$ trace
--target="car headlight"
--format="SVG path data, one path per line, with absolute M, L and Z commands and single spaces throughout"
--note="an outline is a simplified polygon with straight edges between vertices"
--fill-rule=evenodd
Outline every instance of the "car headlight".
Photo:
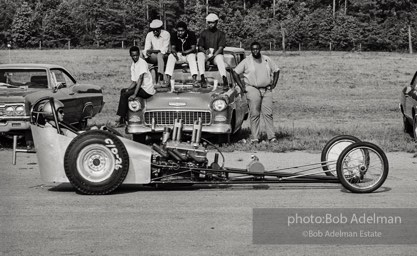
M 14 115 L 14 107 L 10 106 L 9 106 L 5 108 L 5 115 L 11 116 Z
M 19 106 L 15 108 L 15 114 L 18 115 L 24 115 L 25 113 L 25 108 L 23 106 Z
M 128 102 L 130 103 L 128 104 L 129 108 L 131 111 L 136 112 L 140 110 L 141 109 L 141 105 L 139 101 L 140 100 L 133 100 Z
M 218 111 L 223 111 L 227 106 L 227 104 L 225 100 L 223 99 L 217 99 L 212 102 L 212 106 L 213 110 Z

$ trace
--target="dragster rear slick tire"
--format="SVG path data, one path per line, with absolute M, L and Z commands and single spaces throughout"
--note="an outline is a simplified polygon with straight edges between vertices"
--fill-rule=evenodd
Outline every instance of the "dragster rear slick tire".
M 322 151 L 321 156 L 322 168 L 327 176 L 336 176 L 336 164 L 342 150 L 351 144 L 362 141 L 358 138 L 350 135 L 340 135 L 335 137 L 334 137 L 327 142 Z
M 345 148 L 340 155 L 336 167 L 338 177 L 341 183 L 345 188 L 354 193 L 369 193 L 374 191 L 380 187 L 385 181 L 388 175 L 389 169 L 389 165 L 388 160 L 383 150 L 373 143 L 365 142 L 357 142 Z
M 77 191 L 83 194 L 98 195 L 107 194 L 112 192 L 120 186 L 126 178 L 129 168 L 129 155 L 124 145 L 120 139 L 110 132 L 98 130 L 92 130 L 83 133 L 73 139 L 66 150 L 64 158 L 64 167 L 67 178 Z

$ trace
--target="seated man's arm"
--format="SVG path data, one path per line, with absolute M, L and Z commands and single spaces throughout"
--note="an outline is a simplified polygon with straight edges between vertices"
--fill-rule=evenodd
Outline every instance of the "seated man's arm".
M 167 54 L 170 48 L 171 43 L 170 45 L 171 36 L 169 32 L 163 30 L 163 32 L 161 32 L 162 41 L 162 45 L 160 49 L 160 52 L 163 54 Z
M 129 95 L 129 100 L 133 100 L 135 98 L 139 91 L 142 85 L 143 81 L 144 73 L 142 73 L 139 77 L 138 82 L 137 80 L 136 85 L 135 91 L 130 97 Z
M 201 52 L 206 53 L 204 54 L 209 54 L 209 50 L 205 48 L 205 40 L 204 33 L 203 31 L 200 35 L 199 39 L 198 40 L 198 51 Z
M 190 49 L 183 51 L 183 53 L 181 54 L 186 55 L 191 53 L 195 53 L 196 47 L 195 45 L 192 45 Z
M 219 47 L 213 54 L 213 58 L 220 54 L 224 53 L 223 52 L 224 47 L 223 46 L 219 46 Z
M 151 52 L 150 52 L 152 47 L 152 43 L 151 38 L 152 34 L 150 34 L 153 32 L 148 33 L 145 40 L 145 44 L 144 51 L 146 55 L 146 58 L 150 56 Z

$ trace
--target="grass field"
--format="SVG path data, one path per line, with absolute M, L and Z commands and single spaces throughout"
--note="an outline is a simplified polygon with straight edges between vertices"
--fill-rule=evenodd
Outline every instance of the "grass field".
M 281 69 L 281 76 L 274 97 L 274 121 L 279 142 L 275 144 L 266 144 L 250 145 L 237 142 L 249 137 L 248 122 L 245 122 L 243 131 L 234 140 L 238 143 L 223 146 L 223 150 L 261 150 L 276 151 L 303 150 L 316 151 L 321 150 L 327 140 L 336 135 L 347 134 L 356 136 L 363 140 L 374 142 L 387 151 L 397 151 L 416 152 L 415 145 L 410 136 L 402 132 L 402 119 L 398 106 L 401 88 L 409 83 L 417 67 L 417 59 L 415 55 L 394 53 L 308 52 L 264 52 L 275 60 Z M 104 88 L 106 106 L 90 123 L 95 124 L 103 124 L 117 119 L 115 115 L 120 89 L 129 84 L 129 69 L 131 61 L 127 49 L 110 50 L 20 50 L 0 51 L 0 63 L 17 62 L 52 63 L 64 66 L 76 77 L 79 82 L 97 84 Z

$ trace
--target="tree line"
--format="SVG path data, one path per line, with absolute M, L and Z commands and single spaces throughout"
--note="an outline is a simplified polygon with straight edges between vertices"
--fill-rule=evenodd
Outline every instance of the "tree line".
M 226 33 L 228 45 L 247 48 L 253 40 L 260 41 L 264 47 L 279 50 L 287 49 L 320 50 L 326 49 L 341 50 L 388 51 L 407 51 L 417 43 L 412 39 L 417 27 L 417 0 L 411 0 L 0 0 L 0 47 L 5 48 L 9 43 L 12 48 L 48 48 L 65 47 L 69 43 L 71 47 L 86 48 L 100 47 L 104 48 L 127 47 L 134 44 L 142 46 L 151 20 L 156 18 L 164 21 L 165 29 L 172 32 L 177 22 L 181 20 L 186 22 L 190 29 L 198 33 L 205 28 L 205 16 L 212 11 L 220 17 L 219 27 Z

